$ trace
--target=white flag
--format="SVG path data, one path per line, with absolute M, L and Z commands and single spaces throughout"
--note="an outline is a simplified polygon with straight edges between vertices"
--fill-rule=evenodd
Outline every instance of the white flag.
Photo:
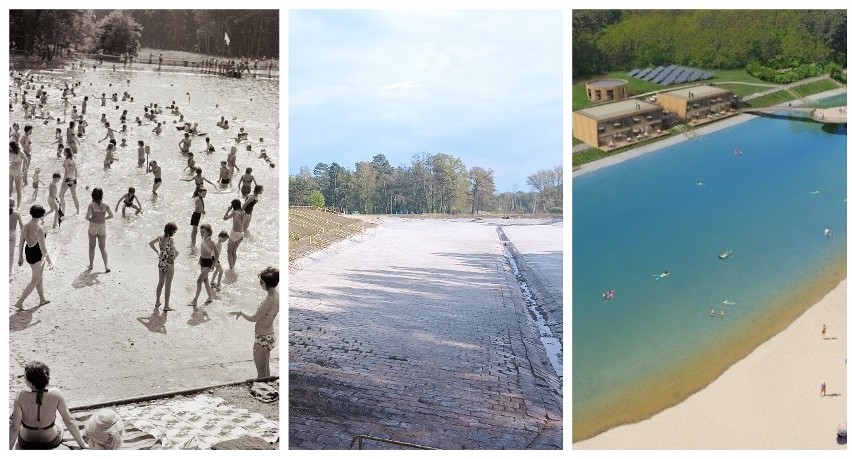
M 228 38 L 227 32 L 225 32 L 224 39 L 226 43 L 226 45 L 229 45 L 230 43 L 229 36 Z

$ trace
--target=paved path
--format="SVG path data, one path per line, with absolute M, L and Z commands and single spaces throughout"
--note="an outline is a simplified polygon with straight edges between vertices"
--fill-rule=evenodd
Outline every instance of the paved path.
M 530 319 L 496 233 L 496 225 L 468 220 L 416 220 L 385 218 L 373 236 L 338 249 L 334 255 L 303 263 L 303 269 L 290 273 L 290 389 L 289 444 L 290 449 L 347 449 L 354 434 L 365 434 L 444 449 L 553 449 L 562 447 L 562 386 L 551 369 Z M 380 443 L 366 442 L 369 449 L 387 448 Z

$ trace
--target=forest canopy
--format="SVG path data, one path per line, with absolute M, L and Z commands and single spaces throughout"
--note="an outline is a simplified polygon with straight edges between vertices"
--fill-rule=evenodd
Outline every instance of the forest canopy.
M 774 68 L 803 64 L 826 64 L 835 63 L 845 66 L 846 54 L 846 10 L 574 10 L 572 21 L 573 47 L 573 75 L 575 79 L 641 67 L 675 64 L 710 69 L 727 69 L 744 68 L 752 61 Z

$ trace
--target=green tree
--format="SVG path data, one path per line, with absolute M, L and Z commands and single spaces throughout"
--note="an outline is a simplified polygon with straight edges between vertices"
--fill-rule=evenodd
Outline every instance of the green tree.
M 138 55 L 138 50 L 140 46 L 140 39 L 143 27 L 130 16 L 119 11 L 114 11 L 98 22 L 99 36 L 97 50 L 105 54 L 116 55 L 127 53 L 134 56 Z
M 321 208 L 325 206 L 325 199 L 322 193 L 318 190 L 314 190 L 309 196 L 309 201 L 310 205 L 317 208 Z
M 471 214 L 476 214 L 483 210 L 488 209 L 493 205 L 495 189 L 494 180 L 494 173 L 492 169 L 487 169 L 476 166 L 471 168 L 469 173 Z

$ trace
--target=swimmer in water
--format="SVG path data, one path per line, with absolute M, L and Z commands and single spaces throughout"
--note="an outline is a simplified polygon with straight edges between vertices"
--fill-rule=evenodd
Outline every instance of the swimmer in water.
M 830 237 L 834 235 L 832 229 L 831 231 L 830 227 L 826 227 L 824 231 L 824 235 L 827 237 Z
M 730 305 L 736 305 L 736 303 L 734 302 L 728 301 L 727 299 L 723 299 L 721 302 L 721 304 Z
M 667 277 L 671 274 L 666 270 L 664 270 L 664 272 L 658 275 L 657 274 L 651 275 L 656 278 L 655 279 L 655 280 L 659 280 L 663 278 Z
M 810 191 L 810 194 L 815 195 L 815 194 L 819 194 L 820 192 L 820 190 L 816 189 L 818 190 Z
M 704 186 L 704 182 L 700 181 L 696 181 L 696 185 L 699 186 Z
M 726 251 L 722 253 L 717 257 L 720 259 L 725 259 L 729 258 L 732 254 L 732 250 L 726 250 Z
M 715 317 L 715 310 L 712 308 L 710 308 L 710 314 L 711 318 L 714 317 Z

